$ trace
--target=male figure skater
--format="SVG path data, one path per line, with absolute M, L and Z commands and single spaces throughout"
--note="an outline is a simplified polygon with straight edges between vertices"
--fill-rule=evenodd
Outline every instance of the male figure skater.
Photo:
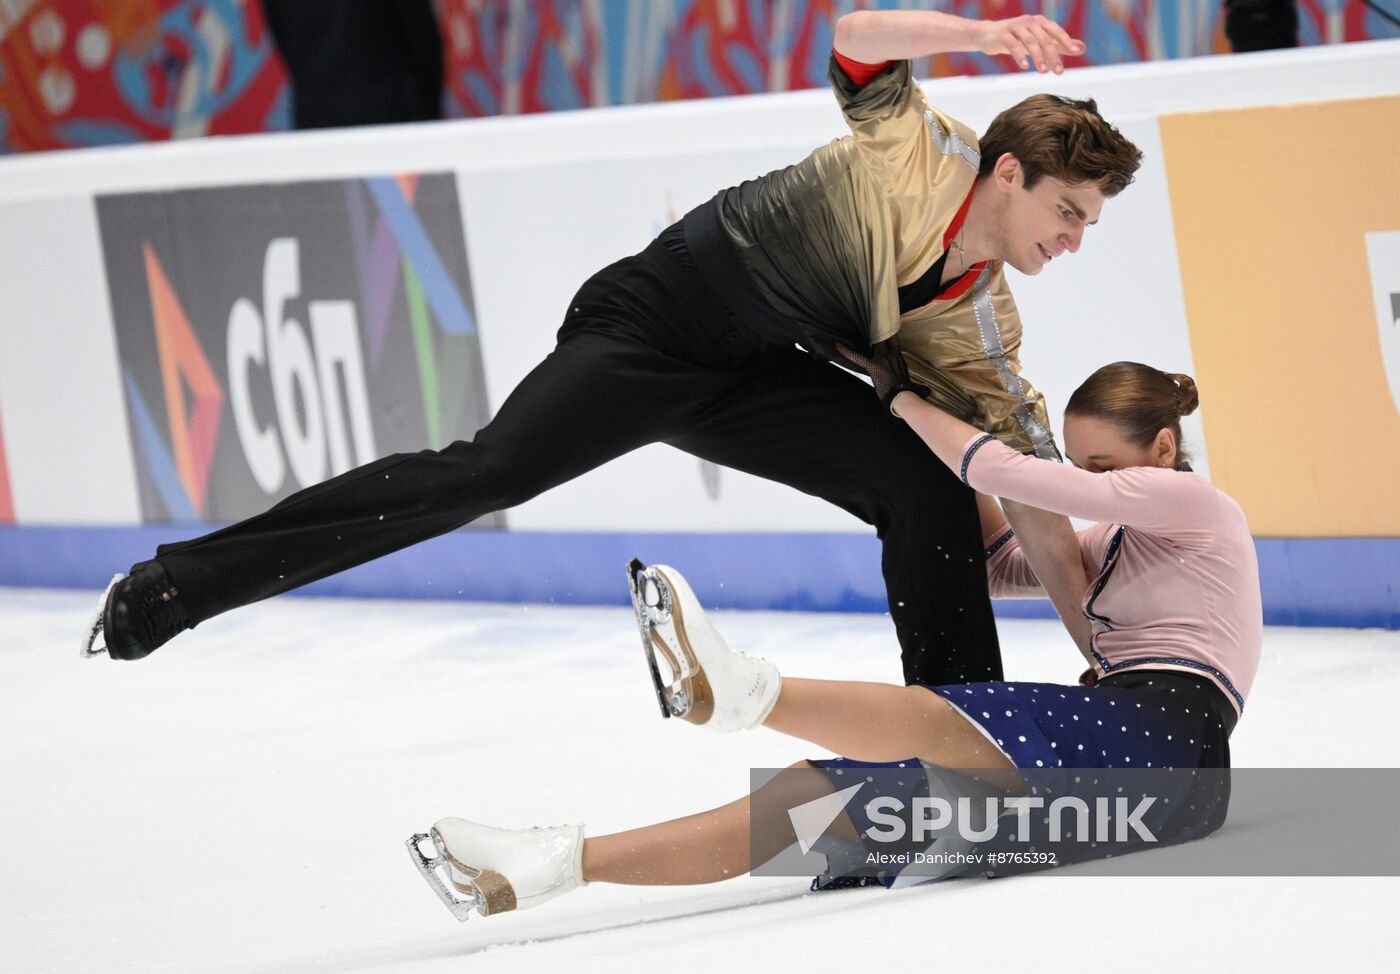
M 433 451 L 390 456 L 296 493 L 262 514 L 194 540 L 164 546 L 109 588 L 88 640 L 87 652 L 134 660 L 214 615 L 300 586 L 508 508 L 649 442 L 665 442 L 697 456 L 821 496 L 875 526 L 883 545 L 882 565 L 907 682 L 941 684 L 1002 678 L 974 497 L 886 407 L 895 393 L 910 388 L 1022 451 L 1058 458 L 1041 396 L 1019 374 L 1020 320 L 1003 276 L 1003 263 L 1030 275 L 1078 246 L 1108 198 L 1129 185 L 1142 154 L 1098 114 L 1094 103 L 1038 94 L 1001 113 L 982 137 L 928 106 L 906 59 L 941 52 L 978 50 L 1056 74 L 1084 46 L 1043 16 L 981 22 L 925 11 L 861 11 L 838 20 L 829 77 L 851 133 L 789 167 L 723 191 L 664 232 L 641 253 L 606 267 L 583 285 L 566 312 L 555 350 L 519 384 L 476 438 Z M 1006 511 L 1039 578 L 1073 631 L 1085 632 L 1078 606 L 1087 582 L 1068 520 L 1010 503 Z M 842 348 L 868 359 L 878 398 L 857 376 L 838 368 Z

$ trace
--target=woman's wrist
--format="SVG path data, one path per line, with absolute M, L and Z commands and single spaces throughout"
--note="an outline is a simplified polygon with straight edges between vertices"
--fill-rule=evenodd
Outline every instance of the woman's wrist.
M 902 414 L 900 410 L 901 403 L 907 406 L 909 400 L 905 397 L 909 397 L 920 398 L 910 390 L 903 389 L 896 392 L 889 402 L 889 409 L 892 415 L 902 419 L 908 418 Z

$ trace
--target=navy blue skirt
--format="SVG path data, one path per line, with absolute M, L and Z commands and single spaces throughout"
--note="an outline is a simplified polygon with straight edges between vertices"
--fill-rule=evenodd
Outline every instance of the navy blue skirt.
M 1228 739 L 1237 718 L 1233 708 L 1216 686 L 1204 678 L 1173 671 L 1137 670 L 1109 676 L 1089 687 L 1042 683 L 997 681 L 926 688 L 948 700 L 1018 768 L 1224 768 L 1229 766 Z M 844 759 L 812 760 L 813 765 L 828 768 L 859 768 L 873 765 Z M 919 767 L 917 757 L 907 761 Z
M 1175 672 L 1141 670 L 1112 675 L 1089 687 L 1002 681 L 928 688 L 953 704 L 1018 768 L 1228 768 L 1228 737 L 1236 716 L 1220 690 L 1204 678 Z
M 1169 769 L 1223 769 L 1229 767 L 1228 739 L 1236 721 L 1236 713 L 1221 691 L 1204 678 L 1173 671 L 1139 670 L 1107 677 L 1090 687 L 1001 681 L 927 688 L 952 703 L 1018 768 L 1025 769 L 1031 794 L 1053 782 L 1058 793 L 1066 793 L 1059 783 L 1072 780 L 1059 769 L 1123 769 L 1127 771 Z M 872 774 L 874 768 L 893 769 L 878 773 L 881 794 L 897 797 L 908 807 L 915 798 L 929 796 L 929 778 L 916 772 L 924 765 L 916 758 L 885 764 L 839 759 L 814 759 L 810 763 L 825 770 L 838 790 Z M 1193 782 L 1189 775 L 1182 782 L 1193 803 L 1180 802 L 1186 818 L 1177 817 L 1172 824 L 1173 842 L 1208 834 L 1221 824 L 1228 801 L 1228 781 L 1215 776 Z M 845 808 L 858 834 L 864 837 L 873 824 L 859 801 Z M 836 884 L 837 873 L 819 878 L 813 889 Z M 878 880 L 888 886 L 894 874 L 881 871 Z

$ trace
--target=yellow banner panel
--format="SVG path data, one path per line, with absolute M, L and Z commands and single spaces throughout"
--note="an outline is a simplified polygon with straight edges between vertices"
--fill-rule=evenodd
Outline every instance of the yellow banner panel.
M 1400 210 L 1400 96 L 1161 116 L 1160 127 L 1212 480 L 1241 503 L 1257 536 L 1400 536 Z

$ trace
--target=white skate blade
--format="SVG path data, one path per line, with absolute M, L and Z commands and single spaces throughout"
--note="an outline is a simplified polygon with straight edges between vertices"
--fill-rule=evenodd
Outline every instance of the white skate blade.
M 720 734 L 760 726 L 774 705 L 781 686 L 781 676 L 771 663 L 736 652 L 708 621 L 698 597 L 678 570 L 666 565 L 647 567 L 635 559 L 629 566 L 634 605 L 656 691 L 664 712 Z
M 89 659 L 107 654 L 107 648 L 104 642 L 99 645 L 97 641 L 103 630 L 103 617 L 107 600 L 114 586 L 126 576 L 118 572 L 113 578 L 105 590 L 99 601 L 98 606 L 80 650 L 80 658 Z
M 650 583 L 646 577 L 647 567 L 639 559 L 633 558 L 628 565 L 628 584 L 650 674 L 663 718 L 673 717 L 673 704 L 668 698 L 667 687 L 661 676 L 652 639 L 652 622 L 663 614 L 669 618 L 669 592 L 663 602 L 658 594 L 650 606 L 641 586 Z M 639 585 L 639 577 L 644 580 Z
M 674 581 L 665 574 L 666 566 L 647 567 L 635 558 L 629 567 L 634 605 L 655 689 L 664 714 L 670 717 L 678 717 L 713 730 L 718 728 L 709 725 L 713 702 L 708 679 L 693 649 L 682 616 L 684 581 L 677 573 Z
M 450 877 L 451 866 L 439 837 L 434 832 L 413 834 L 405 843 L 415 867 L 457 920 L 464 923 L 474 909 L 485 916 L 485 907 L 478 893 L 467 899 L 458 894 L 445 877 Z M 430 856 L 423 853 L 422 845 L 425 841 L 431 844 L 435 852 Z

